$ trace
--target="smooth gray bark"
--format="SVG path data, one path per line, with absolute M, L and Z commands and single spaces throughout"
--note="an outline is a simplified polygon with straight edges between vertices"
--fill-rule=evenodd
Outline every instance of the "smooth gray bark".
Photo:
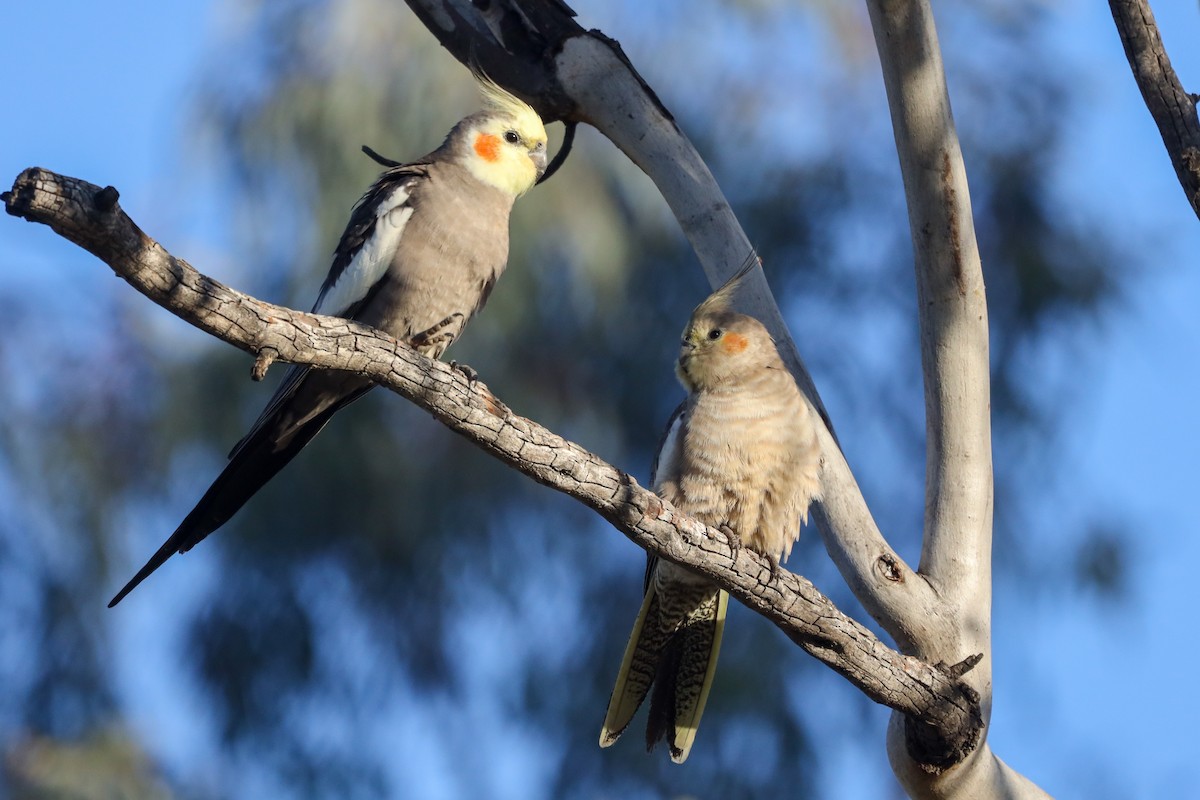
M 934 587 L 940 600 L 943 629 L 914 643 L 913 653 L 951 663 L 968 653 L 984 653 L 983 661 L 964 678 L 980 693 L 985 722 L 991 717 L 991 560 L 993 509 L 987 305 L 965 171 L 952 114 L 932 10 L 927 0 L 867 0 L 887 93 L 907 202 L 913 250 L 926 404 L 927 454 L 925 521 L 919 573 Z M 911 738 L 925 735 L 911 719 L 894 716 L 889 728 L 888 749 L 893 769 L 911 797 L 944 798 L 1044 797 L 1044 793 L 1014 773 L 993 755 L 986 740 L 964 758 L 933 771 L 912 758 Z

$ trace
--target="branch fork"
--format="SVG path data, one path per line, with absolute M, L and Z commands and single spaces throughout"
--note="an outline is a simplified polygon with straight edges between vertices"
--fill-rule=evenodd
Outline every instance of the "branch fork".
M 924 734 L 913 742 L 932 741 L 937 746 L 912 752 L 913 758 L 928 759 L 931 751 L 955 763 L 965 757 L 981 736 L 983 722 L 979 694 L 961 679 L 970 666 L 958 672 L 895 651 L 839 609 L 805 578 L 778 568 L 748 548 L 735 548 L 728 537 L 679 512 L 668 502 L 640 486 L 633 477 L 530 420 L 511 412 L 483 383 L 442 362 L 431 360 L 383 332 L 343 319 L 300 312 L 254 299 L 199 273 L 142 232 L 118 206 L 116 191 L 33 167 L 23 172 L 3 199 L 9 214 L 49 226 L 64 237 L 98 256 L 133 287 L 184 320 L 230 344 L 257 355 L 255 367 L 277 360 L 356 372 L 416 403 L 452 430 L 538 482 L 569 495 L 594 509 L 642 548 L 702 574 L 781 628 L 794 642 L 845 677 L 868 696 L 914 720 Z

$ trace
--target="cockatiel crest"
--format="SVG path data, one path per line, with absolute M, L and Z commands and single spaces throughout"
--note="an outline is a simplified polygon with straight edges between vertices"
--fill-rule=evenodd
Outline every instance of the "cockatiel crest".
M 757 254 L 752 252 L 738 270 L 700 304 L 693 310 L 693 319 L 698 313 L 707 312 L 725 311 L 732 309 L 732 302 L 743 281 L 755 267 L 761 265 L 762 261 Z
M 451 140 L 461 135 L 469 149 L 463 154 L 468 168 L 477 179 L 514 196 L 521 196 L 533 186 L 546 168 L 547 136 L 542 120 L 533 108 L 486 77 L 477 74 L 480 93 L 484 103 L 484 110 L 465 119 L 447 138 Z

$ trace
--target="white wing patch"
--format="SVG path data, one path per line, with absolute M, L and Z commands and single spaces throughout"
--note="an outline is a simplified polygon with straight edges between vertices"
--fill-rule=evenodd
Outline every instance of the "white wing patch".
M 665 435 L 660 449 L 654 461 L 654 473 L 651 477 L 652 489 L 657 490 L 663 476 L 675 472 L 680 448 L 684 413 L 676 415 Z
M 381 203 L 376 216 L 376 224 L 373 232 L 342 272 L 335 283 L 321 296 L 313 313 L 341 316 L 352 305 L 361 300 L 384 275 L 391 264 L 406 225 L 414 210 L 411 206 L 405 206 L 410 194 L 402 187 L 396 190 L 386 203 Z

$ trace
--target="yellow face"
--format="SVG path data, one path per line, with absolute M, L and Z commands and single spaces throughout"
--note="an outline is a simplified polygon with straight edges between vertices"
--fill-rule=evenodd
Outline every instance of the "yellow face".
M 470 168 L 477 178 L 515 196 L 519 196 L 530 189 L 545 170 L 546 162 L 546 134 L 540 120 L 534 115 L 534 124 L 507 116 L 485 118 L 479 125 L 469 132 L 471 152 Z
M 478 122 L 468 130 L 469 159 L 468 166 L 477 178 L 517 197 L 530 189 L 545 170 L 547 154 L 547 136 L 541 119 L 530 106 L 490 81 L 481 80 L 480 87 L 485 105 L 485 112 L 478 116 Z

